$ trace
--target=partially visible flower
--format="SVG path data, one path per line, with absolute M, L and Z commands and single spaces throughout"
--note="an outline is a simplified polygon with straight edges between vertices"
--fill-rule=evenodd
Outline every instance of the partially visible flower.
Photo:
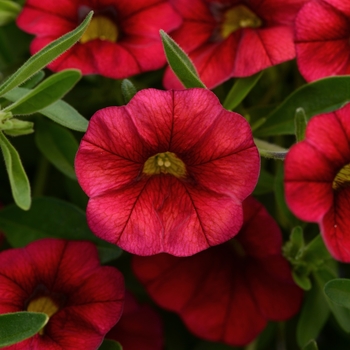
M 96 248 L 92 243 L 68 241 L 53 239 L 43 239 L 34 242 L 23 248 L 6 250 L 0 253 L 0 314 L 22 311 L 44 312 L 50 317 L 46 326 L 37 334 L 33 337 L 11 346 L 5 348 L 9 350 L 94 350 L 98 348 L 107 332 L 116 324 L 122 314 L 124 298 L 124 284 L 123 277 L 117 269 L 110 267 L 100 267 Z
M 306 80 L 310 81 L 333 75 L 344 75 L 350 73 L 350 47 L 349 43 L 350 33 L 350 8 L 348 2 L 343 0 L 313 0 L 306 3 L 302 8 L 296 17 L 295 30 L 295 34 L 296 54 L 298 66 L 301 73 Z
M 83 74 L 98 74 L 117 79 L 125 78 L 139 73 L 160 68 L 164 65 L 166 61 L 159 35 L 159 29 L 170 31 L 178 27 L 182 20 L 174 11 L 166 0 L 113 0 L 84 0 L 59 1 L 49 0 L 27 0 L 23 9 L 17 20 L 18 26 L 23 30 L 36 36 L 31 45 L 31 52 L 35 53 L 52 41 L 72 30 L 81 22 L 90 10 L 94 10 L 94 15 L 89 26 L 78 43 L 74 47 L 51 63 L 48 67 L 55 71 L 59 71 L 66 68 L 79 68 Z
M 242 202 L 253 190 L 258 179 L 260 160 L 249 125 L 242 116 L 224 109 L 215 95 L 208 90 L 196 88 L 182 91 L 163 91 L 151 89 L 139 91 L 126 106 L 105 108 L 99 111 L 91 118 L 88 129 L 81 142 L 75 162 L 76 172 L 80 185 L 90 198 L 87 209 L 87 217 L 90 228 L 96 235 L 133 253 L 140 255 L 149 255 L 166 252 L 179 256 L 186 256 L 226 241 L 236 235 L 242 224 Z
M 200 0 L 169 0 L 183 18 L 183 24 L 175 31 L 171 35 L 174 39 L 189 55 L 198 71 L 200 77 L 208 88 L 212 88 L 233 77 L 247 77 L 266 68 L 294 58 L 295 52 L 293 38 L 293 22 L 297 12 L 306 0 Z M 169 67 L 164 77 L 164 87 L 169 88 L 181 88 L 181 84 Z
M 124 310 L 121 318 L 117 325 L 106 335 L 106 338 L 118 341 L 122 346 L 124 350 L 163 350 L 163 329 L 160 317 L 148 304 L 139 304 L 133 295 L 128 291 L 125 296 L 125 301 Z
M 287 203 L 294 214 L 302 220 L 319 223 L 326 246 L 334 258 L 344 262 L 350 262 L 350 234 L 349 230 L 350 224 L 350 104 L 337 111 L 313 117 L 307 125 L 305 140 L 294 145 L 288 153 L 285 162 L 285 194 Z
M 278 226 L 263 206 L 251 197 L 244 201 L 244 224 L 239 234 L 231 241 L 186 258 L 179 258 L 164 254 L 148 257 L 133 257 L 133 270 L 152 298 L 161 306 L 178 314 L 190 330 L 199 337 L 212 341 L 223 342 L 233 346 L 240 346 L 251 342 L 263 329 L 269 320 L 278 321 L 285 320 L 297 313 L 301 304 L 302 292 L 293 282 L 289 265 L 281 254 L 282 237 Z

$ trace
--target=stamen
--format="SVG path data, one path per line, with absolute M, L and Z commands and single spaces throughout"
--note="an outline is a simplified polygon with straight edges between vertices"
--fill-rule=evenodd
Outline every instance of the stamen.
M 79 41 L 84 44 L 89 41 L 97 39 L 113 42 L 116 42 L 118 39 L 118 29 L 115 23 L 109 18 L 105 16 L 99 15 L 100 16 L 93 17 L 88 27 Z

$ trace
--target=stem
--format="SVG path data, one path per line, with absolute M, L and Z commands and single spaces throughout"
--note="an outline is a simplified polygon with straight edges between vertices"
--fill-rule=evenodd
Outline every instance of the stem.
M 33 189 L 32 195 L 35 196 L 40 196 L 44 194 L 44 192 L 48 175 L 50 164 L 47 159 L 43 156 L 41 156 L 41 158 L 37 167 L 37 168 Z

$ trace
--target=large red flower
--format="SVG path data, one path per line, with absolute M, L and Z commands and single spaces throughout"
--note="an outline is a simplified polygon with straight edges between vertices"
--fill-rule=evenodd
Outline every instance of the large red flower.
M 94 16 L 88 28 L 80 40 L 73 48 L 49 65 L 52 70 L 57 71 L 67 68 L 79 68 L 83 74 L 100 74 L 108 77 L 120 79 L 146 71 L 157 69 L 163 66 L 166 62 L 159 34 L 159 29 L 170 31 L 178 27 L 181 22 L 180 16 L 174 12 L 167 0 L 65 0 L 27 0 L 23 10 L 17 20 L 18 26 L 23 30 L 36 36 L 31 45 L 31 50 L 33 54 L 52 41 L 72 30 L 81 22 L 90 10 L 94 10 Z
M 350 47 L 349 43 L 350 33 L 350 5 L 348 1 L 340 0 L 312 0 L 304 5 L 296 17 L 295 32 L 296 54 L 298 66 L 301 73 L 308 82 L 328 76 L 350 74 Z
M 186 256 L 226 241 L 236 235 L 242 224 L 242 201 L 254 190 L 259 172 L 259 157 L 249 125 L 244 118 L 223 108 L 214 94 L 206 89 L 193 89 L 181 91 L 164 91 L 149 89 L 138 92 L 126 106 L 105 108 L 97 112 L 92 118 L 77 154 L 75 165 L 79 183 L 90 198 L 87 209 L 88 224 L 96 235 L 135 254 L 148 255 L 165 252 L 180 256 Z
M 125 304 L 123 314 L 121 319 L 106 336 L 106 338 L 118 341 L 122 346 L 124 350 L 163 350 L 163 329 L 160 317 L 148 304 L 139 304 L 135 298 L 131 293 L 127 292 L 125 296 Z
M 288 319 L 297 312 L 301 304 L 302 292 L 293 282 L 288 264 L 281 254 L 282 237 L 278 226 L 263 206 L 251 197 L 244 201 L 244 224 L 239 234 L 231 241 L 186 258 L 179 258 L 164 254 L 148 257 L 133 257 L 133 268 L 136 275 L 144 285 L 151 297 L 162 307 L 177 312 L 191 331 L 199 337 L 213 341 L 220 341 L 234 346 L 248 344 L 262 331 L 268 320 L 280 321 Z
M 319 223 L 324 240 L 333 257 L 344 262 L 350 262 L 350 234 L 349 230 L 350 224 L 350 106 L 349 104 L 338 111 L 313 117 L 307 125 L 305 140 L 293 146 L 287 155 L 285 162 L 285 194 L 287 203 L 294 214 L 302 220 Z
M 46 326 L 32 338 L 5 348 L 9 350 L 94 350 L 98 348 L 107 332 L 114 326 L 119 319 L 123 310 L 124 294 L 124 283 L 123 278 L 119 271 L 114 268 L 100 266 L 96 248 L 92 243 L 67 241 L 55 239 L 45 239 L 31 243 L 25 248 L 4 250 L 0 255 L 0 314 L 27 310 L 46 313 L 50 318 Z
M 294 58 L 295 54 L 293 38 L 293 22 L 297 12 L 306 0 L 190 0 L 170 0 L 171 3 L 184 19 L 182 26 L 171 34 L 174 39 L 189 55 L 198 71 L 200 77 L 207 87 L 212 88 L 233 77 L 243 77 L 251 75 L 266 68 Z M 164 86 L 168 88 L 178 88 L 183 86 L 168 67 L 164 79 Z

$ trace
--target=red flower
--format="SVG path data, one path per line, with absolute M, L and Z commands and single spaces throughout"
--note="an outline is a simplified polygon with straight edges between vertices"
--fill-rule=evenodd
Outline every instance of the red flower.
M 170 31 L 178 27 L 182 20 L 174 11 L 166 0 L 113 0 L 73 0 L 69 1 L 39 0 L 27 0 L 23 10 L 17 21 L 18 26 L 23 30 L 36 36 L 31 45 L 31 52 L 34 53 L 52 41 L 72 30 L 81 22 L 90 10 L 94 10 L 94 16 L 88 28 L 80 40 L 73 48 L 49 65 L 52 70 L 57 71 L 67 68 L 79 68 L 83 74 L 100 74 L 108 77 L 120 79 L 146 71 L 158 69 L 164 65 L 166 61 L 159 35 L 159 29 Z
M 307 125 L 305 140 L 293 146 L 287 155 L 285 162 L 285 194 L 287 203 L 294 214 L 302 220 L 319 223 L 323 237 L 330 253 L 337 259 L 346 262 L 350 262 L 350 236 L 349 232 L 350 222 L 350 121 L 350 106 L 349 104 L 338 111 L 313 117 Z
M 106 338 L 118 341 L 122 346 L 124 350 L 163 350 L 163 332 L 161 320 L 159 316 L 149 305 L 145 304 L 140 305 L 132 295 L 133 294 L 127 292 L 125 296 L 125 304 L 123 314 L 121 319 L 118 323 L 106 336 Z
M 350 73 L 350 48 L 349 44 L 350 30 L 350 8 L 348 2 L 343 0 L 316 0 L 307 2 L 302 8 L 296 18 L 295 30 L 296 54 L 298 66 L 301 73 L 307 81 L 310 81 L 333 75 L 343 75 Z
M 187 258 L 179 258 L 164 254 L 148 257 L 133 257 L 133 268 L 136 275 L 144 285 L 151 297 L 161 306 L 169 310 L 177 312 L 190 330 L 199 337 L 213 341 L 219 341 L 235 346 L 245 345 L 250 342 L 262 331 L 268 320 L 280 321 L 288 319 L 297 312 L 301 304 L 302 292 L 293 282 L 288 264 L 281 254 L 282 237 L 278 226 L 263 206 L 250 196 L 244 203 L 244 224 L 239 234 L 231 241 Z
M 127 106 L 106 108 L 97 112 L 90 121 L 88 130 L 82 141 L 76 157 L 76 172 L 81 186 L 90 198 L 87 209 L 88 224 L 96 235 L 135 254 L 148 255 L 165 252 L 180 256 L 190 255 L 214 245 L 219 244 L 233 237 L 242 225 L 242 201 L 254 190 L 259 172 L 259 157 L 248 123 L 240 115 L 223 109 L 215 95 L 206 89 L 193 89 L 181 91 L 164 91 L 149 89 L 138 92 Z
M 1 252 L 0 257 L 0 314 L 27 310 L 46 313 L 50 318 L 46 326 L 37 334 L 31 338 L 6 348 L 10 350 L 63 350 L 96 350 L 101 343 L 105 335 L 116 323 L 119 319 L 123 310 L 124 287 L 123 277 L 114 267 L 100 267 L 96 247 L 90 242 L 77 242 L 54 239 L 43 239 L 34 242 L 22 249 L 12 249 Z
M 293 38 L 293 20 L 298 10 L 306 0 L 190 0 L 170 0 L 175 9 L 181 14 L 184 20 L 182 26 L 171 34 L 174 39 L 190 56 L 203 82 L 208 88 L 212 88 L 233 77 L 242 77 L 249 76 L 266 68 L 294 58 L 295 54 Z M 168 88 L 178 88 L 182 86 L 169 67 L 164 78 L 164 86 Z

